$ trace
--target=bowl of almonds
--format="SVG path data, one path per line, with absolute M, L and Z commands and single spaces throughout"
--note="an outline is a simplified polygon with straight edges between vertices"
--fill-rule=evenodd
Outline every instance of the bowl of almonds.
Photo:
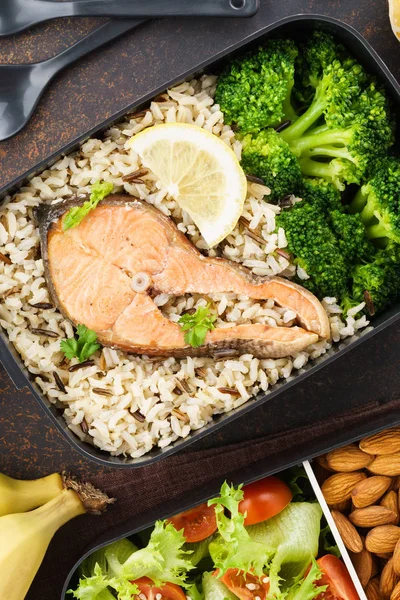
M 325 498 L 344 544 L 348 550 L 352 561 L 368 600 L 400 600 L 400 427 L 395 427 L 365 438 L 356 443 L 335 449 L 316 459 L 318 466 L 316 472 Z

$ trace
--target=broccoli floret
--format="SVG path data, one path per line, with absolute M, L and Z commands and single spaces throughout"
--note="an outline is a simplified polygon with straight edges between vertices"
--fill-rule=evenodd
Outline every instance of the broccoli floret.
M 377 166 L 374 175 L 359 191 L 350 205 L 351 212 L 360 212 L 367 231 L 367 236 L 371 239 L 378 239 L 382 241 L 383 245 L 391 240 L 400 245 L 400 161 L 394 157 L 389 157 L 380 161 Z
M 234 123 L 244 133 L 257 132 L 266 127 L 274 126 L 287 119 L 294 120 L 296 115 L 291 103 L 291 94 L 294 81 L 294 64 L 298 51 L 294 42 L 290 40 L 270 40 L 265 46 L 243 57 L 234 60 L 218 77 L 215 100 L 220 106 L 224 114 L 225 123 L 230 124 Z
M 277 200 L 289 194 L 293 193 L 299 186 L 301 179 L 301 171 L 297 160 L 286 143 L 274 129 L 266 129 L 257 134 L 247 134 L 242 141 L 243 146 L 241 163 L 245 172 L 262 178 L 267 186 L 271 189 L 270 200 Z
M 385 256 L 380 254 L 375 261 L 362 265 L 358 265 L 355 267 L 352 275 L 353 279 L 352 287 L 349 295 L 344 298 L 342 303 L 343 309 L 347 312 L 348 309 L 365 301 L 366 303 L 366 312 L 372 316 L 387 308 L 395 302 L 400 297 L 400 265 L 388 260 Z
M 294 90 L 295 95 L 301 103 L 309 104 L 312 100 L 315 90 L 325 68 L 336 60 L 345 58 L 346 54 L 344 47 L 337 43 L 333 37 L 329 34 L 321 31 L 314 31 L 308 39 L 307 42 L 300 45 L 298 58 L 296 59 L 295 72 L 295 80 L 296 82 Z
M 394 129 L 387 98 L 385 92 L 377 87 L 375 80 L 353 59 L 347 58 L 341 60 L 337 59 L 326 65 L 326 60 L 322 60 L 318 68 L 314 65 L 315 60 L 308 69 L 311 87 L 315 87 L 315 94 L 309 107 L 300 117 L 280 134 L 284 140 L 288 142 L 295 155 L 299 158 L 302 171 L 306 175 L 323 178 L 333 183 L 342 191 L 347 183 L 360 183 L 376 157 L 382 155 L 393 142 Z M 303 59 L 307 60 L 307 52 Z
M 303 198 L 308 203 L 318 206 L 319 210 L 327 215 L 328 215 L 333 211 L 343 211 L 344 209 L 341 200 L 341 196 L 337 188 L 323 179 L 319 178 L 303 178 L 300 187 L 295 192 L 296 196 Z
M 360 262 L 365 262 L 373 260 L 376 250 L 372 243 L 365 237 L 365 228 L 359 214 L 350 214 L 336 210 L 332 210 L 329 215 L 329 219 L 333 233 L 338 241 L 341 250 L 346 260 L 353 263 Z
M 349 266 L 342 253 L 337 240 L 330 228 L 325 215 L 317 206 L 303 199 L 291 208 L 283 211 L 276 217 L 277 227 L 283 227 L 288 241 L 288 249 L 294 256 L 294 263 L 305 270 L 310 279 L 301 280 L 300 283 L 321 298 L 327 296 L 341 297 L 346 293 L 347 287 Z

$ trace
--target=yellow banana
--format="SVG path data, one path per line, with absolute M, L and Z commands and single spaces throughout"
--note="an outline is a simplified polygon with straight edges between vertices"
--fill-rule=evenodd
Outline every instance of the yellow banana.
M 64 486 L 61 475 L 57 473 L 35 480 L 17 480 L 0 473 L 0 517 L 4 515 L 28 511 L 36 508 L 46 503 L 54 498 L 62 492 Z
M 64 523 L 77 516 L 86 512 L 84 505 L 77 493 L 72 490 L 64 490 L 53 499 L 41 507 L 26 513 L 10 514 L 0 517 L 0 598 L 6 600 L 23 600 L 42 561 L 50 541 L 55 533 Z

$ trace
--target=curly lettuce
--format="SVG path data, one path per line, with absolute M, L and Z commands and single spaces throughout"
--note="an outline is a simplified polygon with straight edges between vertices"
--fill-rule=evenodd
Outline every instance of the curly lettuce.
M 172 524 L 157 520 L 147 547 L 138 550 L 129 540 L 121 540 L 101 549 L 92 555 L 83 563 L 82 570 L 83 577 L 79 582 L 77 590 L 71 592 L 78 600 L 108 600 L 116 597 L 110 594 L 112 589 L 117 593 L 117 600 L 130 600 L 132 596 L 138 593 L 137 587 L 129 583 L 142 577 L 149 577 L 157 587 L 167 582 L 173 583 L 185 587 L 187 574 L 194 566 L 190 559 L 190 552 L 183 549 L 185 541 L 182 531 L 177 531 Z

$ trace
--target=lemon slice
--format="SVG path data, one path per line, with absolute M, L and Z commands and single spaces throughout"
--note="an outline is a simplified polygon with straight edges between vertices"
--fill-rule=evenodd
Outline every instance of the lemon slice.
M 209 247 L 213 247 L 226 237 L 234 228 L 242 212 L 247 188 L 245 175 L 233 151 L 218 137 L 197 126 L 181 123 L 160 124 L 149 128 L 132 137 L 128 144 L 140 157 L 144 166 L 152 171 L 167 191 L 190 216 L 199 229 Z
M 400 40 L 400 0 L 389 0 L 389 16 L 391 25 L 394 33 L 396 37 Z

